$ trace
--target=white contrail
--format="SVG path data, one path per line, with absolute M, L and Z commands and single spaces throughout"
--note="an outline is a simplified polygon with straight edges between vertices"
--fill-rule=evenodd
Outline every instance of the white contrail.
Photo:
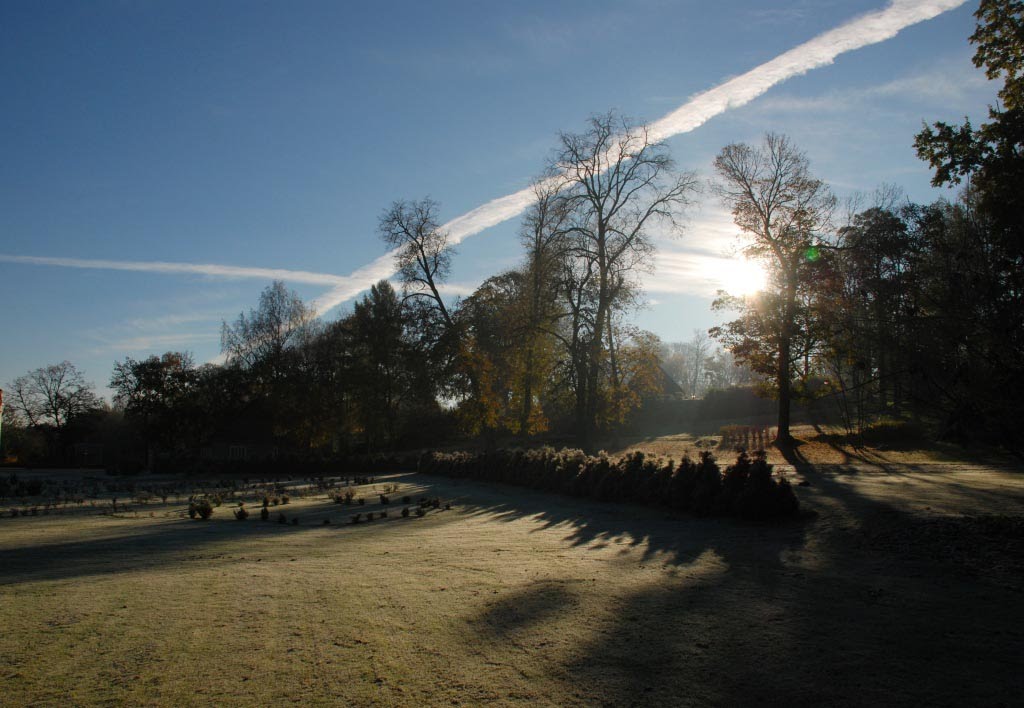
M 0 254 L 0 262 L 5 262 L 89 269 L 106 269 L 143 272 L 166 273 L 184 273 L 233 278 L 253 278 L 277 280 L 341 287 L 350 282 L 348 277 L 331 274 L 284 269 L 246 267 L 211 264 L 198 264 L 156 261 L 120 261 L 114 260 L 24 256 Z
M 660 140 L 695 129 L 711 118 L 731 108 L 735 108 L 750 102 L 780 82 L 830 64 L 841 54 L 890 39 L 904 28 L 932 18 L 963 5 L 966 0 L 928 0 L 917 2 L 910 0 L 895 0 L 885 9 L 869 13 L 822 34 L 745 73 L 696 96 L 684 105 L 651 125 L 651 137 Z
M 651 139 L 661 140 L 693 130 L 717 115 L 748 103 L 783 81 L 831 63 L 841 54 L 889 39 L 908 26 L 930 19 L 964 4 L 966 0 L 893 0 L 887 8 L 866 14 L 818 36 L 743 74 L 695 96 L 682 106 L 649 126 Z M 0 261 L 81 268 L 93 268 L 165 273 L 186 273 L 235 278 L 279 279 L 332 287 L 312 303 L 320 315 L 363 291 L 379 280 L 391 277 L 395 273 L 394 260 L 397 251 L 392 250 L 345 276 L 296 270 L 152 261 L 128 261 L 0 255 Z M 511 194 L 492 200 L 442 225 L 453 244 L 521 214 L 535 200 L 534 188 L 528 187 Z
M 966 0 L 894 0 L 887 8 L 866 14 L 818 36 L 739 76 L 697 95 L 679 108 L 651 124 L 650 137 L 661 140 L 693 130 L 717 115 L 750 102 L 780 82 L 832 63 L 841 54 L 892 38 L 904 28 L 932 18 L 963 5 Z M 455 243 L 521 214 L 534 200 L 534 190 L 530 187 L 488 202 L 444 224 L 441 229 L 448 231 L 450 242 Z M 350 274 L 346 283 L 337 286 L 313 302 L 320 315 L 356 295 L 376 281 L 393 275 L 396 251 L 392 250 Z

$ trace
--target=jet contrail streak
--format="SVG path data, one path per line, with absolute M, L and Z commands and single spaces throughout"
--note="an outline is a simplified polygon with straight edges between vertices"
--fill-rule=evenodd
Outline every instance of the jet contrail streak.
M 885 9 L 863 15 L 824 33 L 743 74 L 695 96 L 682 106 L 650 125 L 650 138 L 660 140 L 691 131 L 723 112 L 747 104 L 779 83 L 831 63 L 841 54 L 890 39 L 903 29 L 963 5 L 966 0 L 895 0 Z M 492 200 L 444 224 L 441 229 L 448 231 L 450 242 L 456 243 L 516 216 L 526 210 L 534 199 L 534 191 L 529 187 L 509 195 Z M 366 289 L 375 281 L 395 274 L 394 259 L 397 251 L 393 250 L 351 273 L 344 282 L 313 301 L 318 314 L 322 314 Z
M 0 254 L 0 262 L 5 262 L 89 269 L 102 269 L 162 273 L 184 273 L 233 278 L 252 278 L 286 280 L 304 283 L 340 287 L 350 282 L 348 277 L 331 274 L 283 269 L 246 267 L 211 264 L 201 264 L 155 261 L 119 261 L 115 260 L 25 256 Z
M 695 96 L 679 108 L 651 124 L 648 135 L 656 141 L 691 131 L 725 111 L 745 105 L 781 82 L 831 63 L 841 54 L 892 38 L 903 29 L 963 5 L 966 0 L 893 0 L 887 8 L 860 16 L 820 35 L 743 74 Z M 278 279 L 332 287 L 312 303 L 320 315 L 365 290 L 378 280 L 391 277 L 394 271 L 394 249 L 345 276 L 296 270 L 152 261 L 132 261 L 0 255 L 0 262 L 162 273 L 188 273 L 220 277 Z M 490 201 L 442 225 L 454 244 L 521 214 L 534 201 L 534 188 L 529 187 Z
M 963 5 L 966 0 L 936 0 L 917 2 L 910 0 L 896 0 L 885 9 L 869 13 L 822 34 L 745 73 L 696 96 L 681 107 L 650 125 L 651 137 L 660 140 L 695 129 L 711 118 L 729 109 L 745 105 L 782 81 L 830 64 L 841 54 L 890 39 L 903 29 Z

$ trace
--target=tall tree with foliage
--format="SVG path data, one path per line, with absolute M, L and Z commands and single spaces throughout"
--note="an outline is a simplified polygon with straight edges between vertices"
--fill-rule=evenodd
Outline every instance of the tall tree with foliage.
M 779 401 L 777 443 L 787 444 L 791 441 L 790 422 L 793 366 L 799 355 L 792 347 L 800 333 L 801 287 L 808 282 L 808 264 L 819 257 L 818 245 L 830 227 L 836 200 L 826 185 L 812 175 L 806 155 L 782 135 L 767 133 L 760 147 L 734 143 L 722 149 L 715 161 L 717 177 L 714 188 L 732 212 L 735 223 L 750 243 L 744 250 L 745 256 L 762 261 L 770 271 L 771 290 L 758 298 L 735 300 L 731 302 L 747 314 L 746 323 L 738 321 L 716 330 L 719 337 L 726 335 L 734 354 L 757 370 L 772 368 L 772 378 Z
M 1024 4 L 1018 0 L 982 0 L 975 14 L 977 25 L 969 40 L 975 45 L 974 64 L 983 69 L 990 80 L 1003 80 L 998 104 L 989 108 L 989 120 L 975 129 L 968 120 L 959 126 L 939 122 L 923 128 L 914 141 L 919 156 L 934 168 L 933 185 L 953 185 L 969 180 L 962 201 L 963 214 L 969 220 L 961 225 L 971 231 L 971 247 L 960 256 L 971 260 L 962 264 L 963 275 L 971 279 L 963 293 L 974 304 L 969 331 L 960 323 L 945 317 L 951 337 L 962 336 L 961 347 L 969 346 L 977 360 L 972 369 L 984 361 L 989 394 L 983 400 L 981 391 L 963 406 L 966 411 L 979 411 L 979 415 L 963 414 L 963 420 L 985 421 L 983 425 L 1003 430 L 1011 438 L 1020 439 L 1020 433 L 1005 421 L 1016 418 L 1017 403 L 1011 393 L 1024 389 L 1024 269 L 1024 79 Z M 955 311 L 962 312 L 966 303 L 960 300 Z M 979 372 L 974 372 L 973 381 L 979 381 Z
M 554 352 L 560 335 L 557 323 L 564 313 L 558 302 L 562 264 L 567 254 L 567 229 L 569 213 L 567 202 L 559 197 L 558 190 L 550 180 L 541 180 L 535 186 L 536 200 L 523 218 L 520 238 L 526 253 L 515 333 L 519 343 L 516 348 L 518 385 L 512 394 L 518 405 L 517 433 L 524 438 L 544 430 L 548 424 L 539 399 L 545 380 L 550 377 L 554 363 Z
M 124 411 L 126 419 L 138 425 L 145 441 L 147 470 L 154 470 L 157 448 L 169 449 L 185 441 L 182 432 L 187 423 L 183 418 L 188 398 L 193 391 L 197 378 L 191 355 L 186 352 L 168 352 L 160 356 L 152 356 L 140 361 L 128 357 L 122 362 L 116 362 L 109 385 L 114 391 L 114 403 Z
M 508 271 L 488 278 L 471 295 L 461 302 L 457 315 L 461 334 L 460 358 L 464 368 L 471 372 L 475 387 L 472 394 L 459 405 L 459 413 L 468 432 L 490 436 L 500 429 L 516 430 L 518 407 L 516 394 L 520 384 L 518 365 L 524 346 L 529 346 L 524 341 L 523 314 L 525 277 L 520 271 Z
M 402 407 L 412 398 L 414 377 L 409 365 L 410 351 L 406 338 L 407 314 L 395 290 L 387 280 L 382 280 L 372 286 L 369 292 L 356 302 L 353 312 L 345 321 L 348 334 L 347 343 L 350 351 L 351 385 L 360 422 L 369 448 L 382 448 L 394 445 L 399 438 Z

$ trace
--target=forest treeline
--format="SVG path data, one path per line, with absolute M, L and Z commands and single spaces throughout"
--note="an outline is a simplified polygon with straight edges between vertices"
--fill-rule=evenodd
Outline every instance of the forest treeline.
M 700 183 L 693 173 L 677 169 L 665 144 L 652 140 L 646 128 L 614 113 L 592 117 L 583 132 L 560 134 L 557 148 L 534 185 L 534 202 L 520 221 L 521 265 L 490 277 L 464 299 L 444 296 L 454 251 L 431 199 L 394 201 L 380 216 L 379 237 L 395 252 L 397 278 L 374 284 L 343 317 L 326 322 L 279 281 L 265 289 L 256 308 L 222 327 L 223 364 L 198 366 L 182 351 L 117 363 L 110 382 L 115 410 L 106 411 L 69 362 L 29 372 L 6 389 L 4 447 L 25 457 L 65 448 L 77 430 L 111 429 L 122 450 L 147 450 L 142 465 L 152 468 L 157 458 L 188 460 L 216 441 L 259 441 L 292 455 L 311 457 L 440 445 L 458 435 L 475 437 L 487 444 L 562 434 L 587 449 L 622 426 L 650 396 L 703 394 L 708 388 L 750 383 L 778 400 L 777 441 L 788 443 L 792 401 L 824 399 L 853 433 L 880 417 L 914 420 L 944 439 L 1023 445 L 1016 410 L 1024 382 L 1024 257 L 1020 204 L 1024 190 L 1024 44 L 1020 2 L 984 0 L 977 11 L 975 64 L 1004 83 L 984 125 L 927 124 L 913 140 L 919 155 L 933 167 L 935 185 L 961 186 L 956 199 L 910 204 L 894 186 L 843 206 L 813 172 L 805 154 L 786 136 L 768 133 L 758 145 L 728 144 L 717 156 L 710 188 L 731 210 L 747 257 L 763 263 L 769 277 L 764 291 L 746 297 L 720 293 L 713 306 L 734 317 L 709 333 L 725 349 L 716 353 L 701 334 L 685 347 L 670 347 L 631 323 L 654 250 L 654 237 L 679 231 Z

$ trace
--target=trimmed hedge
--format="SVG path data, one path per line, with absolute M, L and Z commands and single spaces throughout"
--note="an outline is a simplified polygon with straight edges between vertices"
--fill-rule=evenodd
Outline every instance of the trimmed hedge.
M 495 482 L 604 501 L 637 503 L 650 506 L 663 506 L 700 515 L 729 515 L 758 520 L 796 516 L 799 512 L 799 503 L 788 480 L 774 477 L 763 453 L 750 457 L 744 452 L 723 474 L 710 452 L 702 452 L 698 461 L 686 457 L 676 466 L 673 461 L 634 452 L 614 461 L 606 455 L 590 456 L 577 449 L 556 450 L 546 447 L 532 450 L 500 450 L 482 453 L 458 452 L 429 452 L 420 457 L 418 471 L 422 473 Z

